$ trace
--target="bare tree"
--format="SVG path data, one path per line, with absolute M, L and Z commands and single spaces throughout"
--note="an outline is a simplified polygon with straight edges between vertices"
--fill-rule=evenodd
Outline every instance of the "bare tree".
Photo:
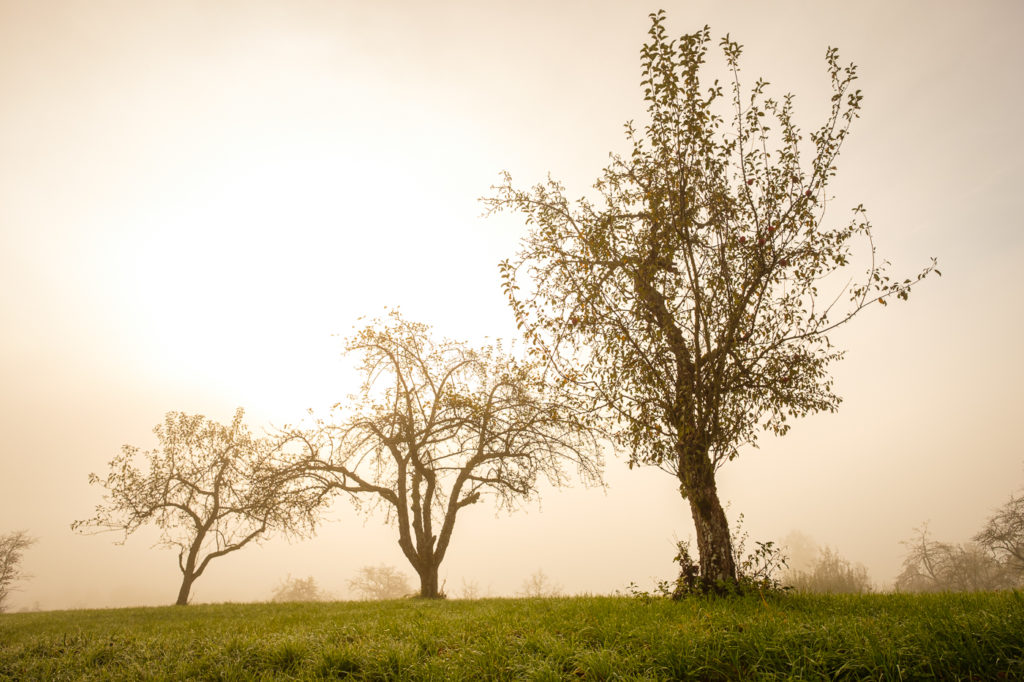
M 460 592 L 460 599 L 471 600 L 479 599 L 482 593 L 479 582 L 475 580 L 463 578 L 461 582 L 462 586 Z
M 557 487 L 567 483 L 564 464 L 574 465 L 585 481 L 599 481 L 601 461 L 595 427 L 561 393 L 545 384 L 533 363 L 519 361 L 501 352 L 500 347 L 471 348 L 449 340 L 434 341 L 426 325 L 408 322 L 393 311 L 386 323 L 379 320 L 351 337 L 346 351 L 362 355 L 363 390 L 329 422 L 321 420 L 311 430 L 290 433 L 305 454 L 304 473 L 327 489 L 349 493 L 356 501 L 366 497 L 386 507 L 389 519 L 397 525 L 399 546 L 420 578 L 420 596 L 439 598 L 438 569 L 448 549 L 459 512 L 490 495 L 499 507 L 509 509 L 537 494 L 540 477 Z
M 29 536 L 26 531 L 15 531 L 10 533 L 0 536 L 0 614 L 7 610 L 7 600 L 15 582 L 30 577 L 21 569 L 25 550 L 34 544 L 37 540 Z
M 1020 578 L 1024 578 L 1024 496 L 1013 496 L 991 516 L 982 530 L 974 536 L 974 540 L 1000 557 Z
M 365 566 L 360 568 L 356 576 L 348 582 L 349 588 L 359 594 L 363 600 L 386 600 L 403 598 L 412 594 L 414 590 L 410 587 L 408 577 L 392 566 L 382 564 L 377 566 Z
M 286 476 L 293 468 L 270 440 L 254 438 L 242 422 L 244 412 L 240 407 L 227 427 L 198 415 L 170 412 L 154 430 L 161 448 L 144 452 L 125 444 L 120 455 L 111 461 L 106 479 L 91 473 L 90 482 L 105 487 L 105 503 L 97 506 L 95 517 L 73 522 L 72 529 L 123 532 L 122 542 L 144 524 L 155 524 L 161 531 L 160 545 L 178 549 L 178 565 L 183 577 L 175 604 L 186 606 L 193 583 L 202 575 L 212 560 L 238 550 L 273 530 L 297 536 L 313 532 L 317 510 L 325 500 L 322 489 L 304 488 L 299 480 Z
M 539 569 L 524 580 L 520 594 L 525 597 L 532 598 L 552 597 L 560 595 L 562 590 L 561 586 L 553 582 L 542 569 Z
M 272 602 L 305 602 L 328 601 L 332 600 L 333 596 L 319 587 L 311 575 L 305 579 L 293 578 L 289 574 L 284 581 L 275 588 L 272 598 Z
M 672 475 L 689 506 L 696 532 L 702 588 L 721 591 L 738 580 L 728 522 L 717 491 L 716 472 L 765 431 L 785 435 L 791 419 L 839 407 L 827 367 L 843 355 L 830 342 L 829 333 L 874 303 L 907 298 L 914 283 L 935 269 L 929 266 L 913 278 L 892 280 L 875 254 L 871 226 L 860 206 L 846 224 L 830 225 L 824 214 L 838 153 L 862 104 L 854 65 L 841 66 L 836 49 L 826 51 L 826 65 L 832 88 L 830 114 L 805 144 L 794 120 L 793 97 L 768 98 L 764 79 L 745 92 L 739 82 L 741 46 L 727 37 L 720 42 L 731 74 L 729 90 L 700 78 L 711 36 L 708 28 L 672 41 L 666 34 L 663 11 L 656 13 L 641 56 L 648 121 L 642 132 L 628 122 L 629 155 L 615 155 L 595 184 L 595 198 L 571 202 L 561 184 L 551 178 L 526 191 L 515 188 L 508 173 L 486 203 L 490 211 L 515 210 L 532 226 L 516 257 L 501 264 L 502 285 L 525 336 L 561 376 L 612 418 L 619 443 L 630 451 L 630 464 L 656 465 Z M 865 252 L 863 276 L 840 274 L 853 260 L 852 245 L 860 238 Z
M 955 544 L 936 541 L 930 538 L 926 523 L 917 529 L 916 537 L 904 543 L 908 549 L 901 572 L 896 580 L 895 589 L 906 592 L 987 591 L 1013 588 L 1017 585 L 1015 572 L 985 548 L 975 543 Z

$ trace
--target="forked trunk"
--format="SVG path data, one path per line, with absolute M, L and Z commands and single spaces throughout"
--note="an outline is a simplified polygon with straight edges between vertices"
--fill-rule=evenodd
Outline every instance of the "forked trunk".
M 681 489 L 689 503 L 696 533 L 699 562 L 699 590 L 704 591 L 722 592 L 727 590 L 737 582 L 737 574 L 728 522 L 718 496 L 713 467 L 705 447 L 689 446 L 684 448 L 680 458 L 680 472 Z

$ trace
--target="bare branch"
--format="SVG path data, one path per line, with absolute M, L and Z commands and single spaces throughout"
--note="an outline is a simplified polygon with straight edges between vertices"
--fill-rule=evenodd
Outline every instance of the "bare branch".
M 385 500 L 394 513 L 401 549 L 420 576 L 422 596 L 438 596 L 437 571 L 450 542 L 458 512 L 489 495 L 501 507 L 510 509 L 536 495 L 541 478 L 560 486 L 567 482 L 564 466 L 573 464 L 588 482 L 600 482 L 599 429 L 590 424 L 566 394 L 544 383 L 540 365 L 507 355 L 497 346 L 474 349 L 449 340 L 433 340 L 426 325 L 409 322 L 392 312 L 386 321 L 378 320 L 355 334 L 346 347 L 362 356 L 363 392 L 328 420 L 320 420 L 316 426 L 287 436 L 303 445 L 302 467 L 326 489 Z

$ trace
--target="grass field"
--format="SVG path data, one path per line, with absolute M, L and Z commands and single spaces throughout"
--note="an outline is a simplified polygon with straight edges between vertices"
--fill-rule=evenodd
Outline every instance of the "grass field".
M 693 599 L 681 602 L 623 597 L 590 597 L 430 602 L 418 601 L 276 604 L 232 604 L 11 614 L 0 615 L 0 679 L 377 679 L 861 679 L 1024 679 L 1024 593 L 986 594 L 830 596 L 786 595 L 770 599 Z

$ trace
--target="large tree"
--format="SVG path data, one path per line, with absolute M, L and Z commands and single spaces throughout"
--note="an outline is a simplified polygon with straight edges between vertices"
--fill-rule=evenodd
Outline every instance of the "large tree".
M 861 206 L 848 222 L 836 225 L 824 221 L 824 210 L 837 156 L 862 103 L 854 66 L 841 66 L 835 48 L 825 53 L 832 88 L 831 113 L 806 144 L 793 119 L 793 97 L 770 98 L 761 79 L 748 92 L 739 85 L 741 46 L 726 37 L 720 43 L 733 80 L 730 88 L 702 82 L 701 73 L 710 40 L 709 28 L 670 41 L 661 12 L 652 15 L 650 38 L 641 51 L 647 121 L 640 130 L 627 122 L 628 155 L 612 155 L 591 196 L 570 203 L 563 186 L 552 178 L 525 191 L 515 188 L 508 173 L 486 202 L 491 211 L 510 209 L 525 214 L 530 230 L 517 256 L 500 264 L 504 288 L 524 334 L 565 380 L 611 416 L 618 441 L 630 451 L 630 464 L 656 465 L 676 477 L 695 524 L 702 586 L 716 590 L 737 578 L 728 525 L 716 488 L 716 471 L 765 431 L 784 435 L 790 418 L 838 408 L 827 366 L 843 356 L 829 340 L 829 333 L 872 303 L 907 297 L 912 284 L 934 268 L 927 268 L 912 280 L 892 281 L 875 255 L 871 227 Z M 856 239 L 862 238 L 868 260 L 863 277 L 835 274 L 851 265 Z
M 243 410 L 239 408 L 228 426 L 200 416 L 171 411 L 154 430 L 161 448 L 145 451 L 127 444 L 110 463 L 106 479 L 90 473 L 90 482 L 106 488 L 105 503 L 97 506 L 94 518 L 73 522 L 72 528 L 123 532 L 124 539 L 144 525 L 155 524 L 161 531 L 160 544 L 178 549 L 178 565 L 183 577 L 175 604 L 187 605 L 193 583 L 202 575 L 212 560 L 238 550 L 255 541 L 270 529 L 300 536 L 313 530 L 318 508 L 326 500 L 321 489 L 304 487 L 302 480 L 287 475 L 294 470 L 271 439 L 253 437 L 243 421 Z
M 389 519 L 397 525 L 399 547 L 420 578 L 420 596 L 439 598 L 438 571 L 448 549 L 459 512 L 489 496 L 500 507 L 511 509 L 537 494 L 542 477 L 557 487 L 567 482 L 566 465 L 573 465 L 586 481 L 599 481 L 601 460 L 594 427 L 560 392 L 546 385 L 533 363 L 515 359 L 497 347 L 471 348 L 462 343 L 434 339 L 426 325 L 408 322 L 394 311 L 387 320 L 372 323 L 347 340 L 347 352 L 362 355 L 360 370 L 364 379 L 360 395 L 336 407 L 336 414 L 308 429 L 290 434 L 306 456 L 302 468 L 311 480 L 318 480 L 325 489 L 349 493 L 356 501 L 368 498 L 386 507 Z

